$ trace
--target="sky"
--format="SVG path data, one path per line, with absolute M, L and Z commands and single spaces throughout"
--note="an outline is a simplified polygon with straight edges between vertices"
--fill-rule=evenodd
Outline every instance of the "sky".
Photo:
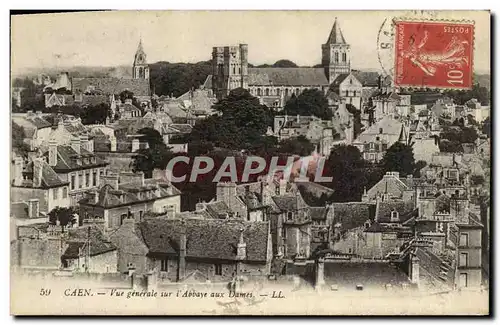
M 311 66 L 321 62 L 321 44 L 325 43 L 336 17 L 346 40 L 351 46 L 351 67 L 357 69 L 380 69 L 377 54 L 377 35 L 384 19 L 394 17 L 422 17 L 438 19 L 467 19 L 475 22 L 474 70 L 482 73 L 490 71 L 490 20 L 488 11 L 454 11 L 421 13 L 394 11 L 115 11 L 13 16 L 11 26 L 11 65 L 13 73 L 19 73 L 29 68 L 84 66 L 114 66 L 132 64 L 135 51 L 141 37 L 149 64 L 158 61 L 181 62 L 197 62 L 211 59 L 212 46 L 235 45 L 239 43 L 249 44 L 249 62 L 253 64 L 273 63 L 280 59 L 288 59 L 301 66 Z

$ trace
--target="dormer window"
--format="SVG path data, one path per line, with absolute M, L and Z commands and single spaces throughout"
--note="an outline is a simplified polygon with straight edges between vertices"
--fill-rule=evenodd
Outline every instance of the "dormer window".
M 287 212 L 287 221 L 292 221 L 293 219 L 293 212 Z
M 399 213 L 396 211 L 391 211 L 391 222 L 395 222 L 399 221 Z

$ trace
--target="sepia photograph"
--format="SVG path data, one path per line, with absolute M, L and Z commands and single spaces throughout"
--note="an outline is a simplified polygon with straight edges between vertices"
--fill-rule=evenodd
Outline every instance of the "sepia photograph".
M 492 169 L 491 154 L 491 13 L 487 10 L 377 10 L 337 11 L 277 10 L 273 11 L 117 10 L 48 13 L 10 12 L 10 271 L 10 314 L 16 316 L 44 315 L 273 316 L 490 316 Z

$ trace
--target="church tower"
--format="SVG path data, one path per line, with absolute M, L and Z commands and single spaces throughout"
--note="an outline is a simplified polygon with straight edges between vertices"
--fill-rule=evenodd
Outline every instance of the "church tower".
M 149 79 L 149 67 L 147 63 L 146 56 L 142 44 L 142 38 L 139 43 L 138 48 L 135 54 L 133 66 L 133 79 Z
M 351 72 L 350 63 L 350 45 L 346 43 L 346 42 L 336 18 L 326 44 L 322 44 L 322 64 L 325 70 L 326 76 L 331 84 L 339 74 L 347 74 Z

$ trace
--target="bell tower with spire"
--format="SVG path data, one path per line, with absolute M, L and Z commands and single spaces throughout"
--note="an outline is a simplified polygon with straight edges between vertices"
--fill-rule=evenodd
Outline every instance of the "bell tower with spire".
M 326 43 L 322 45 L 322 64 L 329 82 L 332 83 L 339 74 L 348 74 L 351 72 L 350 61 L 350 45 L 346 43 L 338 22 L 336 18 L 327 41 Z
M 133 79 L 144 79 L 148 80 L 149 78 L 149 67 L 147 63 L 146 55 L 144 51 L 142 43 L 142 39 L 140 39 L 138 47 L 134 57 L 133 70 Z

